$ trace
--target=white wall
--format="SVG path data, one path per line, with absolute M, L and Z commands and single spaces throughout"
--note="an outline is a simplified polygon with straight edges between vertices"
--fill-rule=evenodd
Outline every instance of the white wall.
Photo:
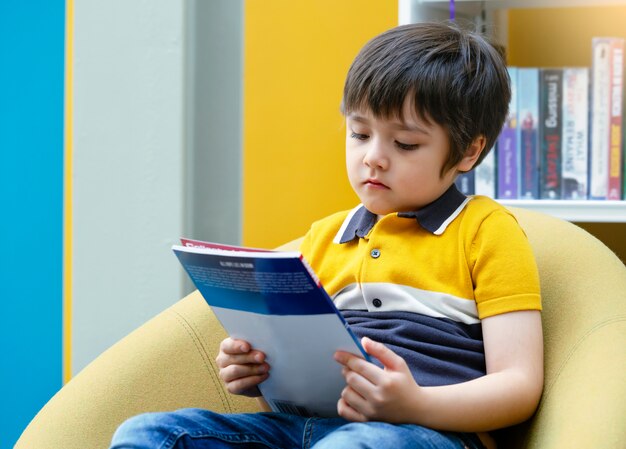
M 181 277 L 169 247 L 183 231 L 183 201 L 184 125 L 183 110 L 184 74 L 183 3 L 177 0 L 109 1 L 82 0 L 75 3 L 74 125 L 73 256 L 72 372 L 76 373 L 97 355 L 130 330 L 176 300 L 181 294 Z
M 72 370 L 74 375 L 104 350 L 144 322 L 182 297 L 190 288 L 170 247 L 181 236 L 238 240 L 239 178 L 229 174 L 238 169 L 240 154 L 240 97 L 239 72 L 230 75 L 230 84 L 217 90 L 210 66 L 204 70 L 202 80 L 197 77 L 197 52 L 203 52 L 203 43 L 196 44 L 197 2 L 215 7 L 202 13 L 208 16 L 201 26 L 210 27 L 235 14 L 234 26 L 222 31 L 241 36 L 242 1 L 166 0 L 77 0 L 75 4 L 74 79 L 73 269 Z M 234 123 L 212 137 L 198 137 L 199 119 L 208 120 L 219 109 L 226 110 Z M 222 53 L 223 60 L 213 61 L 220 77 L 229 70 L 240 71 L 241 39 L 234 38 L 232 52 Z M 211 99 L 212 106 L 201 108 L 196 104 L 197 86 L 210 86 L 219 93 Z M 199 189 L 211 188 L 213 182 L 226 188 L 233 184 L 230 200 L 202 194 Z M 229 222 L 203 232 L 209 225 L 199 220 L 209 210 L 216 218 L 228 214 Z M 232 155 L 224 160 L 207 157 L 225 142 L 232 142 Z M 218 173 L 209 181 L 198 176 L 207 160 L 212 164 L 203 173 Z
M 235 244 L 241 243 L 242 154 L 243 66 L 243 0 L 187 0 L 188 59 L 187 57 L 189 96 L 188 106 L 189 146 L 192 150 L 189 155 L 187 172 L 188 190 L 189 233 L 193 238 Z

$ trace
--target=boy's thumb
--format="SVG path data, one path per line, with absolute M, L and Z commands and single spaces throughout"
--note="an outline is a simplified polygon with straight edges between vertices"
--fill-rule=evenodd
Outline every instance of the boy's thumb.
M 382 363 L 384 367 L 393 370 L 401 369 L 405 364 L 403 359 L 386 346 L 384 344 L 374 341 L 367 337 L 363 337 L 361 342 L 366 352 L 370 355 L 378 359 Z

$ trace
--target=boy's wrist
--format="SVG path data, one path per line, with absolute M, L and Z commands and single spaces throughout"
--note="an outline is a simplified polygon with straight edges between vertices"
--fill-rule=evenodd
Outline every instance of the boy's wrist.
M 434 399 L 432 392 L 432 388 L 417 386 L 416 390 L 412 395 L 407 395 L 407 402 L 401 413 L 404 416 L 398 416 L 396 421 L 426 426 L 432 421 L 430 418 L 435 410 L 433 406 L 435 398 Z

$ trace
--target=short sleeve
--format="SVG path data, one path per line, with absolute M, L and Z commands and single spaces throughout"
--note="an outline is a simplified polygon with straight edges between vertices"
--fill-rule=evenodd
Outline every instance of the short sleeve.
M 480 319 L 509 312 L 525 310 L 541 310 L 541 302 L 539 276 L 532 249 L 526 236 L 514 217 L 506 210 L 497 210 L 490 214 L 482 221 L 472 242 L 470 258 L 472 277 L 474 284 L 474 294 Z

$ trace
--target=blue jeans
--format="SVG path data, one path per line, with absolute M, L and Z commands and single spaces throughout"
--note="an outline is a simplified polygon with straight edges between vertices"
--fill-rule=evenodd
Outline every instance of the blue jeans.
M 198 409 L 184 409 L 173 412 L 141 414 L 128 420 L 119 427 L 113 438 L 111 449 L 222 449 L 226 448 L 249 449 L 285 449 L 289 448 L 316 449 L 368 448 L 373 449 L 418 449 L 422 448 L 443 449 L 479 449 L 484 448 L 476 435 L 437 431 L 416 425 L 397 425 L 380 422 L 357 423 L 338 418 L 307 418 L 277 413 L 265 413 L 221 415 L 210 411 Z

